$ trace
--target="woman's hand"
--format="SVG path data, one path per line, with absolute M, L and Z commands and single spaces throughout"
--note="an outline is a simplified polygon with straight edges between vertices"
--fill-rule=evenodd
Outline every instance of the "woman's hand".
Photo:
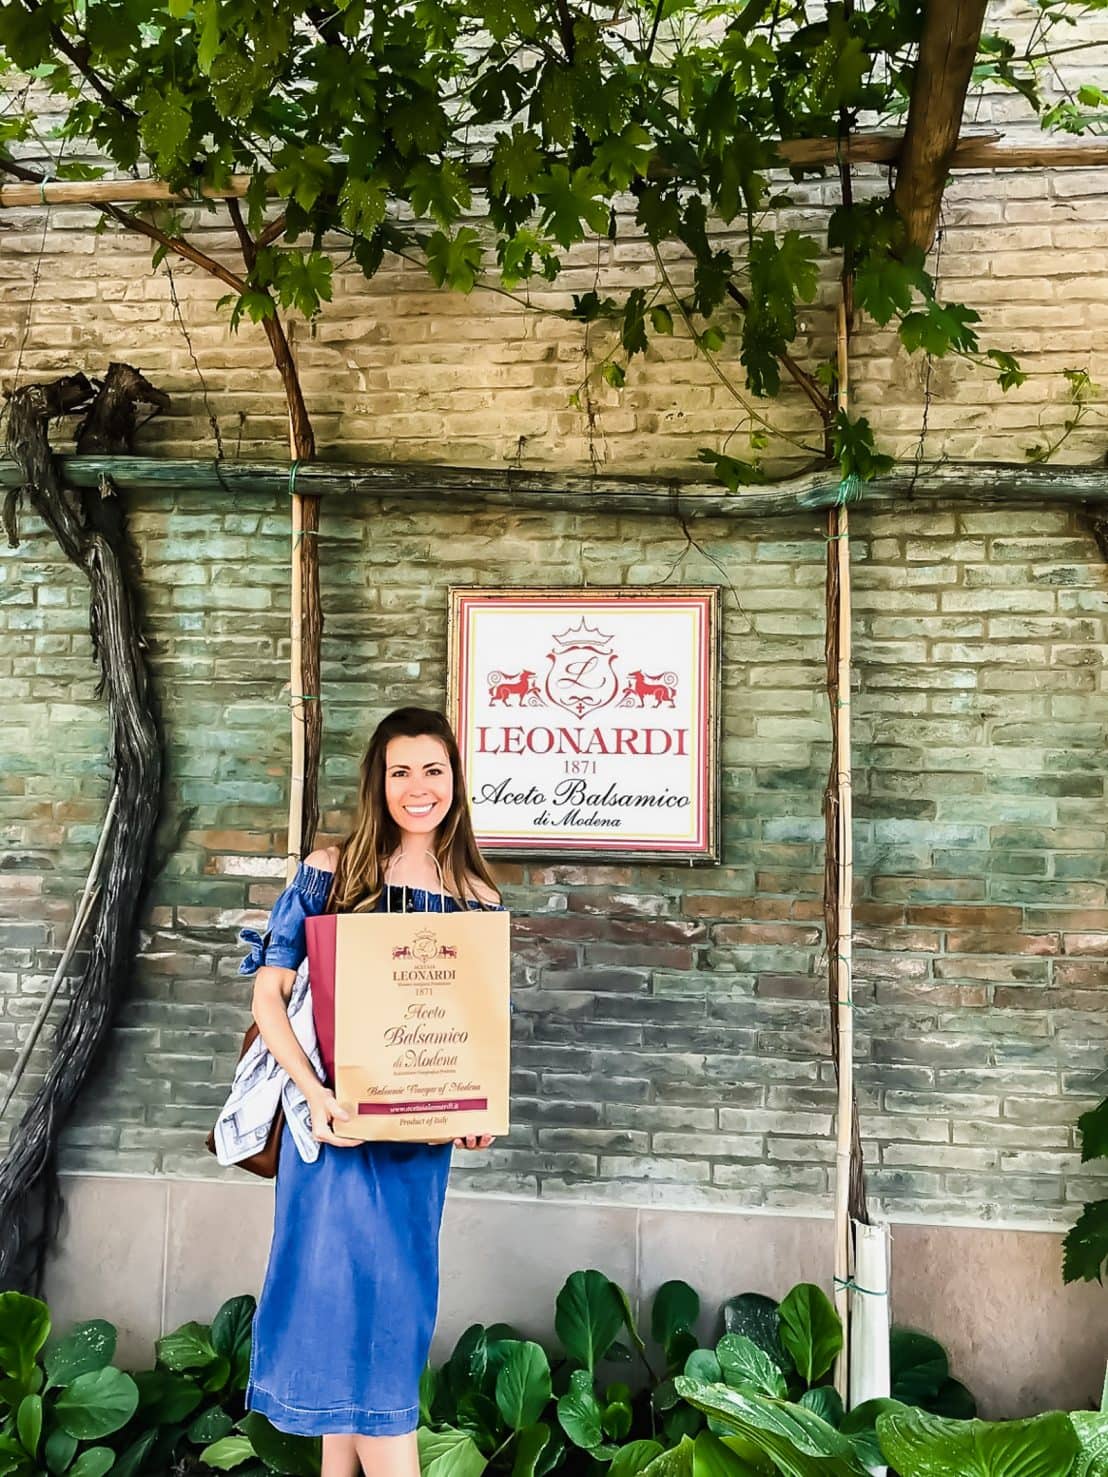
M 313 1138 L 318 1142 L 336 1147 L 358 1147 L 362 1140 L 340 1136 L 336 1129 L 337 1124 L 350 1120 L 350 1115 L 330 1092 L 323 1088 L 312 1094 L 307 1099 L 309 1108 Z
M 456 1148 L 464 1148 L 472 1150 L 483 1150 L 491 1146 L 495 1141 L 494 1136 L 484 1135 L 479 1136 L 473 1135 L 458 1137 L 453 1142 Z

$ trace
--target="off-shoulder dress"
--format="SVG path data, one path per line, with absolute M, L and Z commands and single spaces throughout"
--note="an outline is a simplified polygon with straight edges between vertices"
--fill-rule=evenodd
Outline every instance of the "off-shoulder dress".
M 247 1407 L 265 1415 L 279 1430 L 301 1435 L 344 1434 L 387 1436 L 409 1433 L 418 1425 L 420 1377 L 428 1355 L 436 1317 L 439 1285 L 438 1242 L 452 1147 L 384 1142 L 343 1149 L 323 1144 L 315 1164 L 302 1161 L 286 1125 L 282 1139 L 276 1185 L 275 1223 L 267 1270 L 255 1317 Z M 333 873 L 301 864 L 292 883 L 276 900 L 265 935 L 243 932 L 252 949 L 240 972 L 251 975 L 263 964 L 297 970 L 306 956 L 305 919 L 324 912 Z M 449 896 L 393 886 L 378 906 L 396 911 L 459 911 L 462 905 Z

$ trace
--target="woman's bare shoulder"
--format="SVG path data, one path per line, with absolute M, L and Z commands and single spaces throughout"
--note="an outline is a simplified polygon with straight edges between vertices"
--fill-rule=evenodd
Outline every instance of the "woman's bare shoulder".
M 338 846 L 316 849 L 305 859 L 305 864 L 318 870 L 335 871 L 339 860 L 340 852 Z
M 502 902 L 499 893 L 492 887 L 481 879 L 472 875 L 468 875 L 466 881 L 468 892 L 482 903 L 490 905 L 498 905 Z

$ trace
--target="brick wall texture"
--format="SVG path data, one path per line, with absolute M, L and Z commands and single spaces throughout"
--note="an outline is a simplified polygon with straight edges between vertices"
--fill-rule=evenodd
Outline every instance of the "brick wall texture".
M 457 1166 L 457 1185 L 502 1193 L 656 1204 L 818 1210 L 829 1206 L 833 1104 L 820 914 L 822 819 L 829 725 L 823 686 L 823 525 L 812 515 L 749 526 L 702 520 L 691 545 L 676 520 L 483 509 L 347 497 L 322 510 L 326 829 L 339 831 L 369 728 L 392 705 L 443 700 L 448 584 L 723 583 L 723 861 L 716 868 L 501 866 L 515 921 L 515 1126 L 510 1138 Z M 1080 1161 L 1074 1122 L 1104 1092 L 1108 947 L 1105 566 L 1081 511 L 985 505 L 968 476 L 959 501 L 855 514 L 857 1045 L 860 1102 L 873 1205 L 892 1216 L 1062 1224 L 1105 1182 Z M 262 922 L 281 881 L 288 766 L 288 500 L 228 494 L 215 482 L 204 492 L 130 498 L 168 750 L 167 808 L 131 994 L 63 1146 L 66 1169 L 194 1176 L 216 1172 L 200 1142 L 228 1082 L 248 1007 L 235 929 Z M 728 385 L 742 384 L 730 344 L 712 365 L 679 332 L 634 366 L 623 394 L 596 388 L 582 410 L 569 398 L 608 345 L 563 315 L 571 292 L 655 283 L 656 265 L 642 242 L 584 250 L 566 278 L 530 299 L 437 293 L 417 267 L 397 261 L 370 283 L 345 270 L 319 323 L 297 328 L 299 358 L 323 453 L 332 457 L 690 475 L 702 444 L 744 453 L 749 421 Z M 976 367 L 906 359 L 885 333 L 862 327 L 855 352 L 856 399 L 891 452 L 1012 461 L 1064 428 L 1067 367 L 1108 381 L 1108 170 L 959 175 L 948 193 L 937 269 L 945 292 L 980 309 L 986 343 L 1018 352 L 1032 378 L 1005 396 Z M 183 265 L 170 278 L 119 232 L 93 233 L 86 211 L 0 212 L 0 376 L 7 385 L 128 358 L 173 395 L 173 411 L 142 433 L 149 454 L 208 455 L 214 411 L 227 456 L 284 457 L 284 405 L 258 330 L 231 335 L 214 302 L 223 289 Z M 30 515 L 20 549 L 0 552 L 0 929 L 0 1071 L 11 1065 L 59 956 L 96 837 L 107 788 L 104 715 L 94 691 L 85 586 Z M 803 398 L 788 391 L 769 414 L 773 468 L 797 463 L 815 432 Z M 1102 460 L 1103 399 L 1061 447 L 1060 461 Z M 798 357 L 815 360 L 831 345 L 831 267 L 826 298 L 807 315 Z M 784 223 L 819 230 L 828 201 L 815 186 Z M 1018 106 L 1001 97 L 976 106 L 976 121 L 1019 129 Z M 227 236 L 201 227 L 208 250 L 230 252 Z M 41 1081 L 47 1038 L 24 1085 Z

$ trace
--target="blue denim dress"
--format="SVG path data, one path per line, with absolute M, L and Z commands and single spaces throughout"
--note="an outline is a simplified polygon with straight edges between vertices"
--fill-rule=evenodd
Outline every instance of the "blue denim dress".
M 391 1436 L 414 1432 L 419 1421 L 419 1379 L 427 1360 L 436 1317 L 439 1285 L 438 1242 L 452 1146 L 371 1142 L 353 1149 L 322 1145 L 316 1163 L 304 1164 L 285 1126 L 276 1181 L 275 1223 L 267 1271 L 255 1318 L 247 1408 L 264 1414 L 279 1430 L 297 1435 L 348 1434 Z M 275 903 L 266 935 L 243 931 L 253 947 L 240 972 L 250 974 L 263 964 L 296 970 L 306 956 L 305 918 L 323 913 L 333 874 L 301 864 L 293 881 Z M 388 906 L 398 911 L 459 911 L 458 902 L 416 889 L 389 888 Z

